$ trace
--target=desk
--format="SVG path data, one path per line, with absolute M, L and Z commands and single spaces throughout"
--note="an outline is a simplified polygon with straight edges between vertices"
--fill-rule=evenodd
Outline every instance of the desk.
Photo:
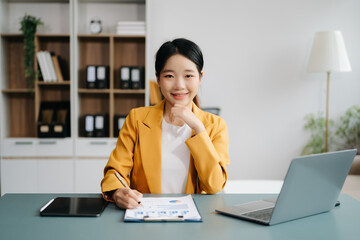
M 62 196 L 98 196 L 100 195 L 58 194 L 7 194 L 0 198 L 0 239 L 22 240 L 31 239 L 67 239 L 82 239 L 86 240 L 95 239 L 130 239 L 142 239 L 146 240 L 153 239 L 242 239 L 278 239 L 359 239 L 360 233 L 360 202 L 347 195 L 342 194 L 339 199 L 342 205 L 330 212 L 269 227 L 216 214 L 213 209 L 227 205 L 233 205 L 259 199 L 275 197 L 273 194 L 228 194 L 206 195 L 192 195 L 203 218 L 203 223 L 123 223 L 124 211 L 119 209 L 113 204 L 109 204 L 101 216 L 93 218 L 47 217 L 39 217 L 39 209 L 53 197 Z M 175 195 L 162 195 L 166 197 Z

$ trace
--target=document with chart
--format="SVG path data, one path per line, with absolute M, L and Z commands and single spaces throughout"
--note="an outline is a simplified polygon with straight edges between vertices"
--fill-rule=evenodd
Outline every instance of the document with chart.
M 180 197 L 145 197 L 141 199 L 141 204 L 137 208 L 133 209 L 127 209 L 125 213 L 124 220 L 126 222 L 136 222 L 159 221 L 188 221 L 201 222 L 202 220 L 197 208 L 191 195 Z

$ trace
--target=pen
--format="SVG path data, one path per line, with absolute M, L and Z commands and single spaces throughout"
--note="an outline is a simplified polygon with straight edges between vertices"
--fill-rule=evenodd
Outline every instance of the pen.
M 126 188 L 130 189 L 130 188 L 120 175 L 119 176 L 118 172 L 114 172 L 115 175 L 122 185 Z M 138 204 L 142 205 L 140 200 L 138 203 Z

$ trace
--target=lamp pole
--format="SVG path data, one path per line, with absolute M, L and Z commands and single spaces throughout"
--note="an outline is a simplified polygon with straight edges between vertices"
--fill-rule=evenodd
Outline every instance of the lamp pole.
M 328 144 L 329 126 L 329 101 L 330 83 L 330 71 L 328 71 L 327 74 L 327 86 L 326 103 L 326 114 L 325 131 L 325 152 L 328 152 Z

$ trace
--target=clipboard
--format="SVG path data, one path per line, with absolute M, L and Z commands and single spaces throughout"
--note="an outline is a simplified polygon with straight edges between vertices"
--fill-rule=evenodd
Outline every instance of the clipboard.
M 141 199 L 141 205 L 134 209 L 127 209 L 124 216 L 124 222 L 202 222 L 202 218 L 194 201 L 191 195 L 180 197 L 146 197 Z

